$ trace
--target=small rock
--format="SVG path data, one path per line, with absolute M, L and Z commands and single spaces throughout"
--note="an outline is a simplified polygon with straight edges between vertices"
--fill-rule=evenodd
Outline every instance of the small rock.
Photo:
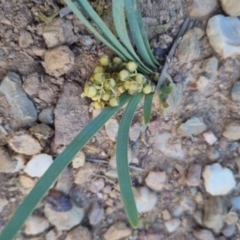
M 25 194 L 27 194 L 31 191 L 35 184 L 35 181 L 31 178 L 28 176 L 24 175 L 20 175 L 19 177 L 19 181 L 21 185 L 22 189 L 21 187 L 21 191 Z
M 53 162 L 52 156 L 45 154 L 38 154 L 31 158 L 31 159 L 27 164 L 24 170 L 24 172 L 28 174 L 31 177 L 41 177 L 47 170 Z
M 211 57 L 205 60 L 204 61 L 202 65 L 202 67 L 203 71 L 210 74 L 215 73 L 217 72 L 218 68 L 219 61 L 218 60 L 216 57 Z
M 42 151 L 42 147 L 38 141 L 36 139 L 26 132 L 17 132 L 19 133 L 15 133 L 15 134 L 13 137 L 9 139 L 8 143 L 9 145 L 15 152 L 27 155 L 32 155 L 40 153 Z
M 177 230 L 177 229 L 180 225 L 181 224 L 180 220 L 175 218 L 176 219 L 173 219 L 169 220 L 164 223 L 166 228 L 169 233 L 171 233 Z
M 137 189 L 135 189 L 134 194 L 135 199 L 136 203 L 136 206 L 139 213 L 147 212 L 153 210 L 157 202 L 157 196 L 155 192 L 153 192 L 146 187 L 140 187 Z
M 236 185 L 236 180 L 235 182 L 234 176 L 230 169 L 226 168 L 223 168 L 220 164 L 216 163 L 215 164 L 209 165 L 204 168 L 203 175 L 205 188 L 207 192 L 214 196 L 221 195 L 227 195 L 230 191 L 234 189 Z
M 181 201 L 180 202 L 180 206 L 182 206 L 184 210 L 192 214 L 194 213 L 192 212 L 194 212 L 196 208 L 196 204 L 194 200 L 188 197 L 183 197 Z
M 34 135 L 37 139 L 42 140 L 40 139 L 46 140 L 50 138 L 53 134 L 53 132 L 51 128 L 47 125 L 43 123 L 39 124 L 38 124 L 34 126 L 29 129 L 32 135 Z
M 193 215 L 194 220 L 200 225 L 203 225 L 203 212 L 199 210 L 198 210 L 194 212 Z
M 205 132 L 204 131 L 203 136 L 206 142 L 210 145 L 212 145 L 218 140 L 214 134 L 211 130 L 209 130 Z
M 46 239 L 44 240 L 57 240 L 61 239 L 62 232 L 57 231 L 55 228 L 51 230 L 46 234 Z
M 232 207 L 236 210 L 240 210 L 240 196 L 234 196 L 236 197 L 232 197 L 231 200 Z
M 44 210 L 45 215 L 51 224 L 55 226 L 59 231 L 69 230 L 80 223 L 82 220 L 84 216 L 84 209 L 78 207 L 67 198 L 66 196 L 59 192 L 54 192 L 54 194 L 52 194 L 46 198 L 46 202 Z
M 231 96 L 233 101 L 240 102 L 240 81 L 239 81 L 235 83 L 233 87 L 231 92 Z
M 70 71 L 74 64 L 74 55 L 72 51 L 66 46 L 60 46 L 53 49 L 46 51 L 44 55 L 44 60 L 43 65 L 47 73 L 55 77 L 59 77 L 64 74 L 68 73 Z
M 237 0 L 220 0 L 222 8 L 223 8 L 224 12 L 233 17 L 235 17 L 240 16 L 240 10 L 239 1 Z
M 86 159 L 85 153 L 83 151 L 79 151 L 77 155 L 76 155 L 72 161 L 72 164 L 73 168 L 77 169 L 83 166 L 84 166 Z
M 37 113 L 36 109 L 34 105 L 29 99 L 24 91 L 23 91 L 20 77 L 15 73 L 13 72 L 9 72 L 7 76 L 3 79 L 0 85 L 0 94 L 4 96 L 5 100 L 1 99 L 2 104 L 1 107 L 2 111 L 6 111 L 6 114 L 8 114 L 10 119 L 10 123 L 12 127 L 16 128 L 25 127 L 30 125 L 36 121 L 37 117 Z M 8 103 L 3 103 L 6 101 Z
M 234 212 L 229 212 L 226 217 L 225 222 L 229 225 L 235 224 L 238 220 L 238 214 Z
M 65 21 L 61 18 L 56 18 L 58 19 L 54 19 L 51 24 L 47 25 L 43 28 L 43 37 L 46 43 L 48 48 L 51 48 L 56 47 L 60 45 L 66 44 L 70 45 L 74 43 L 76 40 L 76 38 L 72 30 L 73 30 L 73 27 L 70 21 Z
M 100 206 L 98 202 L 96 200 L 92 206 L 88 214 L 88 218 L 91 225 L 94 226 L 101 222 L 101 221 L 104 217 L 104 209 Z
M 51 146 L 53 152 L 58 152 L 58 149 L 67 146 L 84 127 L 88 124 L 89 120 L 89 113 L 88 109 L 89 107 L 85 98 L 81 98 L 80 94 L 82 90 L 81 86 L 75 82 L 65 82 L 62 92 L 58 100 L 56 107 L 54 111 L 55 117 L 54 126 L 55 124 L 55 136 Z
M 10 158 L 10 157 L 6 148 L 2 147 L 0 147 L 0 157 L 1 155 L 0 162 L 0 172 L 3 173 L 12 173 L 16 171 L 17 170 L 17 166 L 18 162 L 15 160 Z
M 39 75 L 36 73 L 34 73 L 30 75 L 25 79 L 24 80 L 23 88 L 26 93 L 31 97 L 33 97 L 37 95 L 38 90 L 40 83 L 39 79 Z
M 66 236 L 65 240 L 78 240 L 76 239 L 83 240 L 92 240 L 92 237 L 90 232 L 87 228 L 82 226 L 79 226 L 73 229 L 74 230 L 69 231 L 67 237 Z
M 19 46 L 22 48 L 28 48 L 32 43 L 33 45 L 34 41 L 30 32 L 24 30 L 20 32 L 19 42 Z
M 228 238 L 229 238 L 235 235 L 236 231 L 236 227 L 233 223 L 232 225 L 227 225 L 223 228 L 222 232 L 225 237 Z
M 207 128 L 202 119 L 196 117 L 192 117 L 192 118 L 186 121 L 185 123 L 181 124 L 179 128 L 178 129 L 178 133 L 183 136 L 188 136 L 197 135 L 205 131 Z
M 54 110 L 53 106 L 49 106 L 49 107 L 43 109 L 40 113 L 38 117 L 39 121 L 43 122 L 41 123 L 49 124 L 53 124 L 53 120 L 54 116 L 53 111 Z
M 210 44 L 217 53 L 223 58 L 233 57 L 240 54 L 240 21 L 238 18 L 230 17 L 226 17 L 222 15 L 215 15 L 215 16 L 209 19 L 207 27 L 207 35 L 209 39 Z
M 219 232 L 222 228 L 223 227 L 225 218 L 227 214 L 227 205 L 225 201 L 222 198 L 218 197 L 210 197 L 206 202 L 205 200 L 204 209 L 203 224 L 208 228 L 209 228 L 215 231 L 213 232 L 219 233 Z
M 200 43 L 199 40 L 204 34 L 204 33 L 200 28 L 196 28 L 196 27 L 187 32 L 183 37 L 181 42 L 179 46 L 178 45 L 177 55 L 181 64 L 187 63 L 192 61 L 198 59 L 201 53 Z
M 103 236 L 105 240 L 120 240 L 120 239 L 128 237 L 131 233 L 131 231 L 126 225 L 124 222 L 119 221 L 119 222 L 114 223 L 104 234 Z
M 67 194 L 69 193 L 73 183 L 73 177 L 72 172 L 69 168 L 65 168 L 63 172 L 60 175 L 57 181 L 57 183 L 55 187 L 55 189 L 64 193 Z
M 36 235 L 42 233 L 49 227 L 49 223 L 46 218 L 34 215 L 31 215 L 27 220 L 25 224 L 25 234 L 28 235 Z
M 213 234 L 210 230 L 202 229 L 204 230 L 194 231 L 193 233 L 196 238 L 200 240 L 215 240 L 215 238 Z
M 134 124 L 133 124 L 130 129 L 129 136 L 130 140 L 136 142 L 139 137 L 141 133 L 141 127 L 139 123 L 138 122 Z
M 212 149 L 211 147 L 207 153 L 208 158 L 213 161 L 215 161 L 219 159 L 221 155 L 219 151 L 216 147 L 212 147 Z
M 160 134 L 158 134 L 156 141 L 156 148 L 166 156 L 170 158 L 183 160 L 184 159 L 186 154 L 184 150 L 182 148 L 182 143 L 180 139 L 177 139 L 168 132 L 164 132 Z
M 81 168 L 80 168 L 75 177 L 74 182 L 75 183 L 80 185 L 86 182 L 86 180 L 87 182 L 90 176 L 91 178 L 91 175 L 95 172 L 95 168 L 94 164 L 88 163 L 88 162 Z
M 166 173 L 164 172 L 160 172 L 150 171 L 146 179 L 145 180 L 147 186 L 151 189 L 155 191 L 161 191 L 163 187 L 166 180 Z
M 217 5 L 217 1 L 215 0 L 191 0 L 189 5 L 188 6 L 188 10 L 189 16 L 196 18 L 200 18 L 204 17 L 208 15 L 214 10 Z
M 115 142 L 117 137 L 119 125 L 118 121 L 115 119 L 110 119 L 110 121 L 109 119 L 105 125 L 105 131 L 107 135 L 111 140 Z
M 33 46 L 32 49 L 33 54 L 37 55 L 35 56 L 43 57 L 44 53 L 45 55 L 46 49 L 44 48 Z
M 240 121 L 236 120 L 232 122 L 225 127 L 225 131 L 223 132 L 223 136 L 228 139 L 231 140 L 239 140 L 240 138 Z
M 200 92 L 204 93 L 206 91 L 206 87 L 207 87 L 210 81 L 209 80 L 209 79 L 204 76 L 200 76 L 197 82 L 197 88 Z
M 188 172 L 186 178 L 186 184 L 189 186 L 199 186 L 200 184 L 201 178 L 202 166 L 201 166 L 197 164 L 191 164 L 189 168 L 188 167 Z
M 6 145 L 7 143 L 7 137 L 8 133 L 5 128 L 1 125 L 0 126 L 0 145 Z
M 90 189 L 88 189 L 94 193 L 97 193 L 101 191 L 104 187 L 105 186 L 105 182 L 103 178 L 100 178 L 92 182 L 91 186 L 90 184 Z
M 171 216 L 168 210 L 166 209 L 161 212 L 162 219 L 166 221 L 167 220 L 171 219 Z
M 7 199 L 3 198 L 0 198 L 0 214 L 2 212 L 4 208 L 8 203 Z
M 45 82 L 41 82 L 38 90 L 38 98 L 45 102 L 49 105 L 49 104 L 53 104 L 54 103 L 57 96 L 58 95 L 55 95 L 54 87 L 51 85 L 53 84 L 47 81 L 43 81 Z
M 110 178 L 117 179 L 118 178 L 117 171 L 114 169 L 110 170 L 105 173 L 105 177 L 106 176 Z

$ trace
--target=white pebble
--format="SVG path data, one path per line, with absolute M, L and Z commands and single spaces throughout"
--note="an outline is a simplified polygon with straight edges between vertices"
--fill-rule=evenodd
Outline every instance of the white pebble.
M 180 225 L 180 223 L 181 223 L 179 219 L 172 219 L 165 222 L 165 227 L 166 227 L 168 232 L 171 233 L 177 230 L 177 229 Z
M 84 166 L 86 159 L 85 153 L 83 151 L 79 151 L 79 152 L 74 158 L 72 162 L 72 164 L 73 168 L 77 169 L 78 168 Z
M 39 234 L 43 232 L 49 227 L 49 223 L 46 218 L 45 218 L 38 216 L 31 215 L 27 220 L 25 224 L 25 233 L 28 235 L 34 235 Z
M 163 187 L 166 180 L 166 174 L 165 172 L 161 172 L 151 171 L 148 175 L 146 179 L 145 178 L 146 185 L 150 188 L 155 191 L 161 191 Z
M 53 161 L 52 156 L 45 154 L 41 154 L 34 156 L 27 164 L 24 170 L 24 172 L 28 174 L 29 176 L 34 177 L 41 177 L 46 171 L 49 168 Z
M 204 184 L 207 192 L 214 196 L 223 195 L 227 195 L 230 191 L 234 189 L 236 185 L 236 180 L 235 182 L 234 176 L 231 170 L 227 168 L 223 168 L 220 164 L 216 163 L 215 164 L 206 166 L 203 172 Z
M 218 140 L 214 134 L 211 130 L 209 130 L 205 132 L 204 131 L 203 136 L 206 142 L 210 145 L 212 145 Z

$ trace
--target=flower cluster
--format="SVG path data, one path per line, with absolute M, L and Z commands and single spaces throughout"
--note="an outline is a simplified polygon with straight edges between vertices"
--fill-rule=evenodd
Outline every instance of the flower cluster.
M 91 98 L 92 102 L 91 104 L 92 108 L 100 109 L 107 105 L 114 107 L 119 105 L 119 97 L 122 93 L 126 91 L 132 95 L 142 92 L 145 94 L 149 94 L 155 91 L 155 85 L 150 82 L 145 76 L 137 72 L 138 65 L 135 61 L 123 62 L 119 57 L 115 57 L 111 60 L 107 55 L 103 55 L 100 59 L 100 65 L 95 68 L 94 72 L 89 81 L 85 84 L 83 92 L 81 96 Z

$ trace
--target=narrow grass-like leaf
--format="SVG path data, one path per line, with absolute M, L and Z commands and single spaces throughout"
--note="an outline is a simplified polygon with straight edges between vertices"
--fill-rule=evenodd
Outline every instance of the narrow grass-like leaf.
M 49 189 L 56 180 L 61 173 L 68 165 L 74 157 L 96 133 L 122 106 L 130 100 L 133 97 L 124 93 L 120 98 L 120 105 L 114 108 L 109 107 L 105 109 L 93 120 L 82 130 L 66 148 L 54 161 L 53 163 L 42 177 L 38 181 L 35 186 L 21 204 L 9 222 L 3 230 L 0 236 L 0 240 L 12 240 L 16 235 L 21 228 L 28 217 L 33 211 L 38 204 L 43 198 L 46 194 Z
M 90 23 L 83 15 L 81 12 L 72 1 L 73 0 L 64 0 L 68 6 L 71 11 L 75 14 L 86 27 L 88 30 L 94 34 L 96 38 L 97 38 L 101 41 L 108 47 L 112 50 L 120 57 L 124 60 L 126 61 L 129 58 L 123 54 L 120 50 L 107 39 L 100 34 Z
M 140 4 L 139 5 L 139 0 L 134 0 L 136 5 L 137 10 L 136 11 L 137 16 L 138 18 L 138 22 L 140 29 L 143 40 L 146 48 L 150 57 L 154 63 L 158 66 L 159 64 L 157 60 L 155 58 L 151 50 L 147 36 L 144 26 L 142 18 Z
M 88 15 L 90 17 L 103 33 L 105 36 L 114 47 L 119 51 L 129 60 L 133 60 L 133 58 L 130 54 L 122 45 L 117 39 L 114 35 L 110 30 L 99 16 L 92 7 L 87 0 L 76 0 L 77 2 Z
M 127 18 L 133 39 L 139 54 L 144 61 L 145 63 L 154 68 L 156 67 L 155 63 L 154 63 L 149 55 L 149 54 L 144 42 L 139 25 L 138 20 L 137 7 L 135 2 L 134 4 L 134 0 L 124 0 L 125 4 L 125 8 L 127 16 Z
M 124 4 L 124 0 L 113 0 L 112 3 L 112 9 L 113 17 L 115 28 L 119 37 L 121 41 L 124 46 L 132 56 L 135 61 L 140 65 L 139 67 L 143 68 L 144 73 L 152 73 L 153 71 L 145 66 L 140 59 L 133 48 L 129 38 L 126 24 L 125 13 Z
M 150 121 L 151 116 L 152 104 L 154 94 L 147 94 L 145 95 L 144 104 L 144 122 L 146 126 Z
M 125 111 L 119 126 L 118 134 L 116 144 L 116 156 L 117 168 L 118 178 L 120 189 L 121 198 L 123 203 L 126 214 L 130 223 L 132 227 L 136 228 L 138 225 L 138 214 L 136 206 L 132 188 L 132 184 L 129 171 L 128 160 L 128 156 L 127 151 L 128 153 L 129 135 L 129 131 L 132 120 L 137 106 L 141 98 L 142 94 L 138 94 L 133 97 L 130 101 Z
M 171 86 L 162 85 L 160 88 L 160 92 L 167 95 L 169 94 L 173 91 L 173 87 Z

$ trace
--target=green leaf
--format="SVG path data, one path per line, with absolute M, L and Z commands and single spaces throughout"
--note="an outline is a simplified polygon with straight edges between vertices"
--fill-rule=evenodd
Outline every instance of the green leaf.
M 120 52 L 124 55 L 125 59 L 127 58 L 129 60 L 133 60 L 133 58 L 130 54 L 121 44 L 110 30 L 99 16 L 88 2 L 87 0 L 76 0 L 77 2 L 88 15 L 90 17 L 103 33 L 105 36 L 114 47 Z
M 147 94 L 145 95 L 144 104 L 144 122 L 146 126 L 150 121 L 151 116 L 152 104 L 154 94 Z
M 166 95 L 167 95 L 171 93 L 172 93 L 173 89 L 173 87 L 171 86 L 162 85 L 160 88 L 160 92 Z
M 123 203 L 126 214 L 130 223 L 132 227 L 136 228 L 138 225 L 138 214 L 136 206 L 132 188 L 132 184 L 129 171 L 128 160 L 128 153 L 129 135 L 129 131 L 132 120 L 137 106 L 141 98 L 142 94 L 138 94 L 133 97 L 130 101 L 125 111 L 119 126 L 118 134 L 116 144 L 116 156 L 117 168 L 118 178 L 120 189 L 121 198 Z
M 127 28 L 125 19 L 124 0 L 113 0 L 112 3 L 112 7 L 113 17 L 115 28 L 119 37 L 121 41 L 124 46 L 132 56 L 135 61 L 139 63 L 139 67 L 144 69 L 144 73 L 152 73 L 153 71 L 145 66 L 140 59 L 133 48 L 129 38 Z
M 155 58 L 150 47 L 146 32 L 144 26 L 142 19 L 141 10 L 139 2 L 139 0 L 134 0 L 136 4 L 137 9 L 136 14 L 137 12 L 138 22 L 140 29 L 141 33 L 145 46 L 150 57 L 155 64 L 156 65 L 158 66 L 159 64 L 157 60 Z
M 127 18 L 133 39 L 139 54 L 146 64 L 147 64 L 152 67 L 155 68 L 156 66 L 154 62 L 151 58 L 145 45 L 139 24 L 138 14 L 139 16 L 137 5 L 135 1 L 136 0 L 124 0 L 125 2 L 125 8 L 127 16 Z
M 124 93 L 120 98 L 120 105 L 114 108 L 109 107 L 105 109 L 80 132 L 74 139 L 59 156 L 55 159 L 53 163 L 42 177 L 38 181 L 35 186 L 21 204 L 9 222 L 3 230 L 0 236 L 0 240 L 12 240 L 16 235 L 23 225 L 26 220 L 31 214 L 39 203 L 47 193 L 49 189 L 57 179 L 61 173 L 69 164 L 74 157 L 88 142 L 100 129 L 120 108 L 133 97 Z
M 94 34 L 96 38 L 97 38 L 101 41 L 108 47 L 113 51 L 120 57 L 124 60 L 126 61 L 128 57 L 123 54 L 118 48 L 107 39 L 102 36 L 90 23 L 83 15 L 77 7 L 72 1 L 73 0 L 64 0 L 68 6 L 71 11 L 75 14 L 86 27 L 88 30 Z

